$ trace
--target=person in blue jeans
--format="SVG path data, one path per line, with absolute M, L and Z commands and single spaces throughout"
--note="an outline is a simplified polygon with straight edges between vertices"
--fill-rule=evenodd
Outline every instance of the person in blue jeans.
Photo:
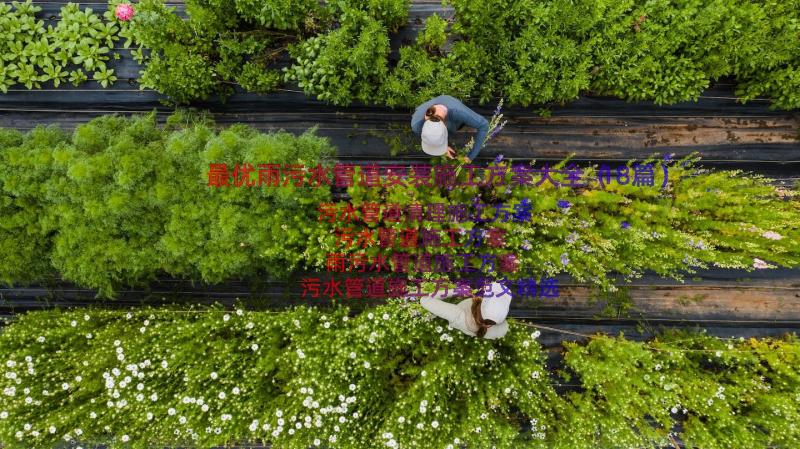
M 475 128 L 477 132 L 473 147 L 468 155 L 464 156 L 464 162 L 469 163 L 476 158 L 489 131 L 489 121 L 469 108 L 457 99 L 448 95 L 440 95 L 418 106 L 412 115 L 411 124 L 412 131 L 421 137 L 422 150 L 432 156 L 439 156 L 444 155 L 451 159 L 455 159 L 455 152 L 448 144 L 448 136 L 459 130 L 465 125 Z

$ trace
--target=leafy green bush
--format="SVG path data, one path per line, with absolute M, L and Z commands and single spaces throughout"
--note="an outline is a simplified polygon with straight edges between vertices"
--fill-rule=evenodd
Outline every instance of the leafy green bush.
M 47 278 L 52 271 L 49 255 L 53 249 L 49 235 L 57 226 L 57 217 L 51 214 L 44 199 L 53 184 L 46 182 L 53 174 L 51 170 L 54 156 L 60 153 L 69 140 L 67 135 L 56 127 L 40 127 L 26 134 L 13 130 L 3 129 L 0 133 L 0 197 L 0 246 L 5 261 L 0 266 L 0 281 L 7 284 L 26 283 Z M 53 176 L 53 183 L 60 178 Z
M 126 46 L 134 43 L 140 48 L 135 54 L 138 62 L 146 65 L 141 74 L 141 87 L 154 89 L 165 94 L 173 101 L 180 104 L 198 100 L 204 100 L 217 95 L 224 99 L 234 92 L 233 86 L 239 83 L 244 89 L 263 93 L 273 91 L 279 86 L 280 73 L 271 66 L 285 53 L 288 43 L 295 41 L 305 32 L 318 26 L 316 2 L 261 2 L 255 3 L 243 0 L 234 3 L 217 1 L 191 0 L 186 2 L 186 19 L 181 18 L 174 7 L 169 7 L 161 0 L 144 0 L 137 4 L 137 12 L 122 34 L 128 38 Z
M 338 17 L 340 22 L 346 22 L 356 10 L 364 12 L 370 17 L 383 23 L 389 32 L 394 32 L 407 23 L 410 0 L 338 0 L 330 4 L 333 13 Z
M 77 310 L 30 312 L 0 332 L 0 355 L 6 375 L 0 379 L 4 400 L 0 410 L 0 438 L 8 448 L 45 448 L 65 441 L 133 448 L 188 445 L 203 447 L 257 441 L 284 448 L 458 447 L 534 448 L 667 447 L 674 436 L 693 449 L 792 447 L 799 441 L 797 393 L 800 388 L 800 344 L 796 338 L 723 340 L 700 334 L 669 334 L 647 343 L 597 335 L 586 345 L 565 344 L 563 370 L 547 372 L 547 353 L 527 327 L 511 319 L 508 334 L 499 340 L 476 339 L 451 330 L 415 304 L 404 301 L 377 307 L 350 318 L 343 307 L 330 310 L 302 307 L 280 312 L 226 312 L 217 308 L 188 310 L 142 309 L 123 311 Z M 564 383 L 577 387 L 560 393 L 553 385 Z
M 0 229 L 0 245 L 15 263 L 0 266 L 0 280 L 8 284 L 41 280 L 55 268 L 68 280 L 99 290 L 101 296 L 111 296 L 118 285 L 137 285 L 163 272 L 203 279 L 210 282 L 267 272 L 276 278 L 309 261 L 325 260 L 318 239 L 326 230 L 315 222 L 316 203 L 330 199 L 330 189 L 309 187 L 213 188 L 208 186 L 210 163 L 228 162 L 232 171 L 235 164 L 279 163 L 316 165 L 333 155 L 333 147 L 310 131 L 298 137 L 283 132 L 264 135 L 240 124 L 217 134 L 205 118 L 183 115 L 173 116 L 167 129 L 158 128 L 153 114 L 129 119 L 113 116 L 101 117 L 77 128 L 71 139 L 55 128 L 42 128 L 25 135 L 5 130 L 2 135 L 0 186 L 2 212 L 6 218 Z
M 383 23 L 358 10 L 352 9 L 348 12 L 347 20 L 338 28 L 323 35 L 312 37 L 290 48 L 290 53 L 297 63 L 288 68 L 284 68 L 286 81 L 295 81 L 305 93 L 337 105 L 349 104 L 356 100 L 365 103 L 372 101 L 378 89 L 383 83 L 387 73 L 389 46 L 388 34 Z
M 424 30 L 417 36 L 417 42 L 431 52 L 443 50 L 447 38 L 446 29 L 447 25 L 447 21 L 443 19 L 435 13 L 426 18 Z
M 77 3 L 68 3 L 61 7 L 57 24 L 46 28 L 43 21 L 35 15 L 43 9 L 33 4 L 31 0 L 23 2 L 0 3 L 0 35 L 4 36 L 0 43 L 0 91 L 6 93 L 10 87 L 20 83 L 29 89 L 40 88 L 42 83 L 52 81 L 55 88 L 68 81 L 77 86 L 88 79 L 88 73 L 105 88 L 116 80 L 113 69 L 107 68 L 106 63 L 112 55 L 117 60 L 120 54 L 112 52 L 119 29 L 110 11 L 103 12 L 102 18 L 90 8 L 80 9 Z

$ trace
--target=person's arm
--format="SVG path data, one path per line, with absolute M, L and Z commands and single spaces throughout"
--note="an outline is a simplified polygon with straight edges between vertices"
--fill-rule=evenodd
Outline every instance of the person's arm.
M 464 121 L 465 123 L 472 127 L 477 129 L 477 133 L 472 150 L 470 152 L 467 157 L 473 162 L 481 150 L 485 139 L 486 139 L 489 129 L 489 121 L 478 114 L 470 110 L 471 114 L 466 115 L 472 119 L 472 123 Z
M 454 290 L 451 290 L 446 296 L 443 291 L 434 296 L 430 295 L 427 295 L 420 298 L 420 304 L 428 311 L 437 316 L 445 319 L 450 322 L 456 321 L 463 312 L 456 304 L 449 303 L 442 300 L 444 298 L 450 297 L 454 295 Z
M 425 120 L 424 119 L 424 114 L 421 118 L 417 119 L 416 117 L 412 117 L 411 127 L 412 131 L 413 132 L 418 135 L 421 135 L 422 128 L 424 124 Z

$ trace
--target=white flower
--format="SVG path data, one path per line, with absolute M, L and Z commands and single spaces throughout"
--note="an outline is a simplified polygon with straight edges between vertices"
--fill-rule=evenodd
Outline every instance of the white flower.
M 118 339 L 114 341 L 113 344 L 116 347 L 120 346 L 121 342 Z
M 495 351 L 491 349 L 488 351 L 487 358 L 490 361 L 492 361 L 494 358 Z
M 248 322 L 245 327 L 247 329 L 252 329 L 254 327 L 254 323 L 252 322 Z
M 767 239 L 774 240 L 780 240 L 784 237 L 779 234 L 773 231 L 768 231 L 764 233 L 761 236 Z
M 355 384 L 351 384 L 350 383 L 349 388 L 351 391 L 355 391 L 356 387 L 356 385 Z
M 349 356 L 351 359 L 355 359 L 356 358 L 356 354 L 355 352 L 351 352 L 350 351 Z
M 330 322 L 325 322 L 323 325 L 324 328 L 327 329 L 330 327 Z
M 405 422 L 405 418 L 402 416 L 401 415 L 398 419 L 399 424 L 400 423 L 404 423 Z
M 156 401 L 158 397 L 156 393 L 152 393 L 150 396 L 151 401 L 155 402 Z
M 722 351 L 719 351 L 719 350 L 715 352 L 716 357 L 721 357 L 722 355 Z
M 219 392 L 218 397 L 220 399 L 225 399 L 226 396 L 224 392 L 220 391 L 222 392 Z
M 420 422 L 416 426 L 417 429 L 422 429 L 424 428 L 424 424 Z
M 180 416 L 179 419 L 179 423 L 181 424 L 185 424 L 186 422 L 186 418 L 184 416 Z
M 37 342 L 42 343 L 45 341 L 45 337 L 44 336 L 40 336 L 37 338 Z
M 162 360 L 161 365 L 162 368 L 165 369 L 168 367 L 168 364 L 166 360 Z
M 390 317 L 388 313 L 384 313 L 382 316 L 382 317 L 384 320 L 388 320 Z
M 0 413 L 0 419 L 6 419 L 8 417 L 8 413 L 7 411 L 3 411 L 1 412 Z
M 366 368 L 369 369 L 371 365 L 370 364 L 368 361 L 365 361 L 363 365 L 365 369 Z
M 122 435 L 121 440 L 121 441 L 126 442 L 130 441 L 129 440 L 129 436 L 127 435 Z
M 301 349 L 297 349 L 297 354 L 300 359 L 304 359 L 305 358 L 305 354 L 304 353 Z
M 229 314 L 225 314 L 223 317 L 223 321 L 225 322 L 229 321 L 230 317 L 230 315 Z
M 73 320 L 70 323 L 70 324 L 72 327 L 76 327 L 77 325 L 77 321 Z
M 251 345 L 251 349 L 254 351 L 257 351 L 259 349 L 259 345 L 255 343 Z
M 169 415 L 175 415 L 176 411 L 174 408 L 169 408 L 167 412 L 168 412 Z
M 238 316 L 242 316 L 244 313 L 245 312 L 241 309 L 237 309 L 236 312 L 236 313 Z
M 153 419 L 153 414 L 149 412 L 146 415 L 146 419 L 149 421 Z
M 69 388 L 69 384 L 67 383 L 62 383 L 62 389 L 64 390 L 68 390 Z
M 678 412 L 678 408 L 676 407 L 672 407 L 670 412 L 674 414 Z
M 210 375 L 211 379 L 216 380 L 218 378 L 218 374 L 215 372 L 211 372 Z
M 709 406 L 713 404 L 713 399 L 709 399 L 708 398 L 707 403 Z
M 433 422 L 432 420 L 431 426 L 434 428 L 438 428 L 439 424 L 438 421 L 434 420 Z
M 538 379 L 540 377 L 540 373 L 539 371 L 535 371 L 532 373 L 532 377 L 535 379 Z
M 321 441 L 320 440 L 315 438 L 313 441 L 313 443 L 315 446 L 319 446 L 321 443 Z
M 537 330 L 530 334 L 532 339 L 537 339 L 541 334 L 539 330 Z
M 344 416 L 340 416 L 339 418 L 339 422 L 342 423 L 346 422 L 346 418 Z
M 275 414 L 276 414 L 276 416 L 280 418 L 282 415 L 282 410 L 277 410 Z

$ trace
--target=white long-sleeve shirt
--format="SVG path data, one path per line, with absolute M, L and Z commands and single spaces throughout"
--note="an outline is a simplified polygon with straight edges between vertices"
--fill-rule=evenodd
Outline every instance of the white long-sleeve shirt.
M 472 298 L 467 298 L 456 304 L 449 303 L 441 300 L 454 295 L 454 290 L 450 290 L 448 294 L 444 296 L 444 292 L 440 292 L 433 296 L 424 296 L 420 298 L 420 305 L 433 314 L 448 321 L 451 326 L 470 336 L 476 336 L 479 327 L 472 316 L 471 310 Z M 503 322 L 489 327 L 484 337 L 488 339 L 495 339 L 503 337 L 508 332 L 508 325 L 507 320 Z

